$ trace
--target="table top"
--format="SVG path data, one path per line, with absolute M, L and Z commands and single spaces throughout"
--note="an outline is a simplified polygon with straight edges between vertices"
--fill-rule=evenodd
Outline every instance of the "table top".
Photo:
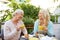
M 57 40 L 55 37 L 51 37 L 45 36 L 39 38 L 32 36 L 34 35 L 29 35 L 29 40 Z M 22 36 L 20 40 L 26 40 L 28 40 L 24 38 L 26 37 Z

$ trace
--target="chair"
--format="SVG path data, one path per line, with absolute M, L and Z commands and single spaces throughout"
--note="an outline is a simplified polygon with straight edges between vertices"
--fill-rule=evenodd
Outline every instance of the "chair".
M 4 40 L 4 33 L 2 28 L 1 30 L 1 36 L 2 40 Z

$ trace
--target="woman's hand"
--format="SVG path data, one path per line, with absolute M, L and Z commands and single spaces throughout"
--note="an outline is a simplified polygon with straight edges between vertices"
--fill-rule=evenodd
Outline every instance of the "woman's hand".
M 37 38 L 38 36 L 38 32 L 34 35 L 36 35 Z
M 28 40 L 29 36 L 28 34 L 24 34 L 25 38 L 27 38 Z
M 22 26 L 18 26 L 16 27 L 17 31 L 25 29 L 24 28 L 23 24 Z
M 20 29 L 20 27 L 18 26 L 16 28 L 18 32 Z
M 46 27 L 45 26 L 44 31 L 48 31 L 48 28 Z
M 23 30 L 25 27 L 24 23 L 23 25 L 20 25 L 20 29 Z
M 25 29 L 23 28 L 25 27 L 20 27 L 21 30 Z

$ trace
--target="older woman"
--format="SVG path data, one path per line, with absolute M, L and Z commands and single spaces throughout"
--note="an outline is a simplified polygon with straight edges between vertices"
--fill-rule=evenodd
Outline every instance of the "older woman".
M 5 22 L 3 30 L 4 30 L 4 40 L 18 40 L 20 38 L 21 30 L 24 34 L 25 38 L 28 38 L 28 34 L 26 29 L 22 20 L 24 13 L 24 11 L 20 9 L 18 9 L 14 12 L 13 17 L 12 19 Z
M 40 10 L 38 16 L 40 18 L 36 20 L 34 26 L 34 33 L 37 37 L 38 36 L 38 32 L 45 34 L 49 34 L 47 35 L 52 36 L 54 35 L 53 27 L 53 24 L 50 20 L 50 16 L 48 11 L 46 10 Z

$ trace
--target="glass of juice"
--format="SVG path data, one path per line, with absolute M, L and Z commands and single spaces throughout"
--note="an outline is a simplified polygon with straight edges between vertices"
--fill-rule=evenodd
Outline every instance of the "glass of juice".
M 23 24 L 19 26 L 21 27 L 19 28 L 24 28 L 26 26 Z
M 39 30 L 44 30 L 44 27 L 43 26 L 39 26 L 38 29 Z

